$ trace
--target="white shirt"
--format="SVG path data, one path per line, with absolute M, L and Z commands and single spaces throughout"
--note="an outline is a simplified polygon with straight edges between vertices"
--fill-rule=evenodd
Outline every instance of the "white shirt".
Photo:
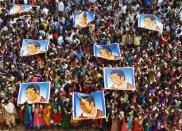
M 42 10 L 47 17 L 49 10 L 47 8 L 43 8 L 43 10 Z
M 58 3 L 58 11 L 62 11 L 63 13 L 64 9 L 64 3 L 62 1 Z
M 126 14 L 127 5 L 126 7 L 126 4 L 124 7 L 122 4 L 121 8 L 121 12 L 122 14 Z
M 27 4 L 28 2 L 28 0 L 24 0 L 24 4 Z

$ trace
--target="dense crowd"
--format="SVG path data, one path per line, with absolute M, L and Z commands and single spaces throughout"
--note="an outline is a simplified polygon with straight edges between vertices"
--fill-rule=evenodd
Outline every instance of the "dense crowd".
M 95 3 L 90 0 L 10 0 L 0 0 L 0 102 L 0 125 L 2 129 L 14 126 L 18 123 L 24 123 L 26 128 L 40 128 L 47 127 L 52 128 L 56 126 L 67 129 L 80 127 L 84 128 L 95 127 L 101 129 L 128 131 L 173 131 L 182 130 L 182 95 L 182 42 L 181 44 L 182 36 L 182 2 L 179 0 L 98 0 Z M 88 120 L 77 121 L 72 119 L 72 92 L 80 92 L 88 94 L 94 91 L 104 90 L 103 73 L 103 67 L 134 67 L 135 73 L 136 91 L 119 91 L 105 90 L 106 111 L 107 115 L 106 119 Z M 43 82 L 46 81 L 51 81 L 51 91 L 49 104 L 39 104 L 31 105 L 27 103 L 23 105 L 17 105 L 17 99 L 20 83 L 29 82 Z M 40 54 L 32 56 L 21 57 L 20 52 L 22 41 L 24 38 L 49 40 L 49 50 L 44 54 Z M 104 59 L 94 57 L 92 48 L 94 43 L 104 45 L 114 43 L 119 43 L 121 51 L 121 60 L 117 61 L 111 61 Z M 137 19 L 138 15 L 143 13 L 154 14 L 160 17 L 164 28 L 162 33 L 139 28 Z M 93 11 L 96 13 L 95 20 L 89 24 L 89 27 L 82 29 L 73 27 L 73 14 L 75 10 L 80 11 Z M 7 14 L 10 8 L 13 3 L 21 4 L 28 3 L 33 5 L 33 10 L 27 13 L 12 15 Z M 133 44 L 135 36 L 141 36 L 140 45 Z

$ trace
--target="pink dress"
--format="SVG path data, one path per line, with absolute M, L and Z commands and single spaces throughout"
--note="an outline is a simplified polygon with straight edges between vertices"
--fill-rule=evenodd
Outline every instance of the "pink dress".
M 118 131 L 118 122 L 117 118 L 113 118 L 112 120 L 112 124 L 111 129 L 110 131 Z
M 35 107 L 34 112 L 34 119 L 33 123 L 35 128 L 39 128 L 43 126 L 44 122 L 43 124 L 42 114 L 41 116 L 41 111 L 40 107 Z
M 125 119 L 123 119 L 123 122 L 121 126 L 121 131 L 128 131 L 128 126 L 126 122 L 125 123 Z

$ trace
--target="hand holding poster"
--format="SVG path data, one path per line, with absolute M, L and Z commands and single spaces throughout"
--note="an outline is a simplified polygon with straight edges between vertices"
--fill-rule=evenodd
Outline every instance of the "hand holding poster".
M 106 110 L 105 105 L 104 92 L 93 92 L 89 95 L 81 93 L 77 93 L 75 92 L 72 97 L 73 107 L 73 119 L 79 119 L 77 120 L 86 119 L 93 119 L 106 118 Z
M 94 44 L 93 49 L 94 47 L 93 51 L 94 49 L 94 56 L 99 57 L 110 60 L 119 60 L 121 56 L 120 51 L 119 44 L 102 45 L 100 45 Z
M 32 10 L 32 6 L 31 5 L 21 4 L 23 5 L 14 4 L 11 8 L 9 12 L 10 15 L 21 13 L 28 12 Z
M 80 12 L 82 13 L 75 12 L 73 18 L 74 26 L 82 28 L 88 27 L 89 23 L 93 21 L 95 17 L 95 16 L 94 12 L 90 11 L 86 12 Z
M 22 83 L 20 86 L 18 98 L 18 102 L 16 103 L 20 104 L 24 104 L 26 102 L 31 103 L 29 104 L 36 103 L 47 103 L 49 102 L 50 88 L 50 83 L 48 82 L 31 82 L 29 83 Z
M 22 44 L 21 53 L 20 51 L 20 56 L 28 56 L 37 54 L 44 53 L 48 50 L 48 41 L 44 40 L 36 40 L 28 39 L 24 39 Z
M 155 31 L 161 32 L 161 34 L 163 30 L 163 26 L 161 22 L 160 18 L 156 17 L 155 15 L 147 14 L 140 14 L 138 20 L 138 27 L 139 27 Z
M 134 73 L 134 69 L 131 67 L 124 67 L 120 68 L 104 68 L 104 83 L 105 89 L 120 90 L 135 90 L 135 84 Z

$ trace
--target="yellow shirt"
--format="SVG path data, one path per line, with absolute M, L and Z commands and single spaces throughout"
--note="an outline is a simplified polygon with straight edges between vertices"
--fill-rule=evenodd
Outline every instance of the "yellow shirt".
M 0 14 L 2 14 L 2 7 L 0 7 Z

